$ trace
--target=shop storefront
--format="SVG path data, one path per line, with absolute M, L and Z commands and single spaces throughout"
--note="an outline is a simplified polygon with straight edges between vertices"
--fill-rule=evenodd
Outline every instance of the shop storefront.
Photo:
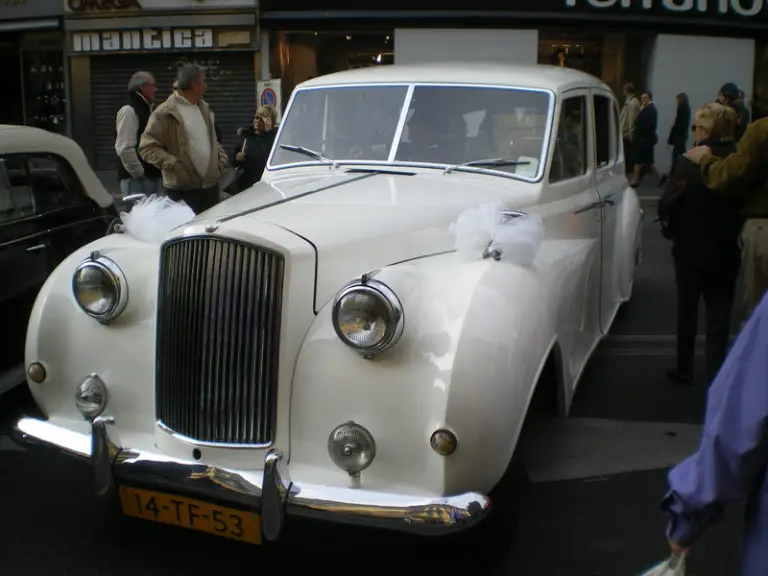
M 551 64 L 581 69 L 602 79 L 620 96 L 623 83 L 632 82 L 637 88 L 652 91 L 659 114 L 657 165 L 662 170 L 668 168 L 670 151 L 665 143 L 675 114 L 676 94 L 686 92 L 694 109 L 715 98 L 720 84 L 733 81 L 750 96 L 756 88 L 756 40 L 768 30 L 768 9 L 762 0 L 517 0 L 475 0 L 451 6 L 432 0 L 370 0 L 364 4 L 339 0 L 327 0 L 319 6 L 308 0 L 294 0 L 288 8 L 276 0 L 262 0 L 260 16 L 268 54 L 269 76 L 281 79 L 284 104 L 296 84 L 310 77 L 350 68 L 406 62 L 494 61 Z
M 205 98 L 214 112 L 225 146 L 234 143 L 238 127 L 247 124 L 252 115 L 256 100 L 256 84 L 260 74 L 259 37 L 256 6 L 254 0 L 229 0 L 216 3 L 218 10 L 211 10 L 201 3 L 184 0 L 114 0 L 110 2 L 92 2 L 89 10 L 83 0 L 68 0 L 82 10 L 68 10 L 65 21 L 67 52 L 72 80 L 72 99 L 73 137 L 81 144 L 97 170 L 112 170 L 115 165 L 115 115 L 126 100 L 127 84 L 133 73 L 144 70 L 154 74 L 158 86 L 157 103 L 169 97 L 178 68 L 185 63 L 196 63 L 205 68 L 208 88 Z M 101 4 L 111 6 L 109 15 L 95 13 Z
M 0 94 L 0 124 L 23 124 L 61 133 L 67 133 L 66 102 L 66 82 L 63 53 L 64 37 L 61 24 L 63 11 L 61 0 L 0 0 L 0 59 L 3 63 L 4 87 Z

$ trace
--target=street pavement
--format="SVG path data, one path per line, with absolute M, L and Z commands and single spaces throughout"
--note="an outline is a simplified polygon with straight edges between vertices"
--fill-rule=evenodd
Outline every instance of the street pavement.
M 645 252 L 635 287 L 634 298 L 588 365 L 579 387 L 569 420 L 542 424 L 533 438 L 535 449 L 529 464 L 532 485 L 518 526 L 509 528 L 503 550 L 459 541 L 446 543 L 412 539 L 358 529 L 345 529 L 303 522 L 291 524 L 285 542 L 259 548 L 119 516 L 93 500 L 88 469 L 61 456 L 18 448 L 4 435 L 17 415 L 36 411 L 24 387 L 0 399 L 0 516 L 7 524 L 0 542 L 0 576 L 194 576 L 212 573 L 301 574 L 326 570 L 410 574 L 418 573 L 535 576 L 631 576 L 665 557 L 668 551 L 663 533 L 665 521 L 658 504 L 664 493 L 667 468 L 696 448 L 705 404 L 706 382 L 700 381 L 689 387 L 678 387 L 664 379 L 664 370 L 674 363 L 674 285 L 668 245 L 657 232 L 652 197 L 658 190 L 640 190 L 646 199 Z M 720 525 L 710 530 L 694 549 L 687 576 L 718 576 L 737 573 L 742 508 L 736 504 Z M 703 372 L 701 350 L 697 368 Z

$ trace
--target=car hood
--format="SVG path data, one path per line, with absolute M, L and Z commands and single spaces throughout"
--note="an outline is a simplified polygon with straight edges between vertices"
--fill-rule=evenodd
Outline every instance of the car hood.
M 536 203 L 538 186 L 495 176 L 462 173 L 402 174 L 325 172 L 289 177 L 269 182 L 261 182 L 200 215 L 197 220 L 222 224 L 233 219 L 248 218 L 268 223 L 290 231 L 312 244 L 317 252 L 316 300 L 318 307 L 332 298 L 345 282 L 365 272 L 398 262 L 453 250 L 456 238 L 448 228 L 463 210 L 488 202 L 498 202 L 508 209 L 518 209 Z

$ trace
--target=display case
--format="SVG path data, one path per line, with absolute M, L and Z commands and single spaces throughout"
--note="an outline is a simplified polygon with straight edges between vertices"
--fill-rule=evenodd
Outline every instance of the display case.
M 25 124 L 61 134 L 67 134 L 66 95 L 63 51 L 59 50 L 23 50 L 22 55 L 24 98 L 25 105 L 24 110 Z

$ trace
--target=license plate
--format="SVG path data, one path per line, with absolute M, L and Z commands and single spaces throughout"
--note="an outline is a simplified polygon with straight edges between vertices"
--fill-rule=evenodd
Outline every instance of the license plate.
M 119 486 L 119 496 L 123 513 L 128 516 L 213 534 L 252 544 L 261 544 L 261 531 L 259 514 L 213 505 L 202 501 L 174 495 L 124 486 Z

